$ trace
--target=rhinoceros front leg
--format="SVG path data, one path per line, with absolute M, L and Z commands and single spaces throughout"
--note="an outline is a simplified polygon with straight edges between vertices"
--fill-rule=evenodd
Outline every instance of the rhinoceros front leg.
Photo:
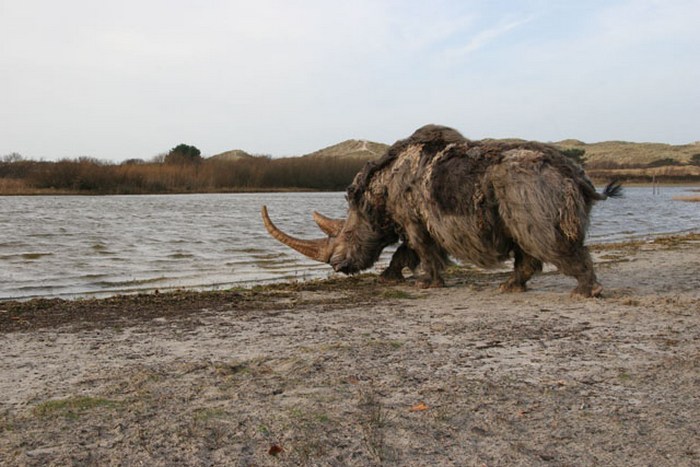
M 420 288 L 434 288 L 443 287 L 445 284 L 441 274 L 448 261 L 447 255 L 441 247 L 437 245 L 426 230 L 418 226 L 406 229 L 408 248 L 414 251 L 422 268 L 424 273 L 416 279 L 415 285 Z
M 402 272 L 404 268 L 408 268 L 412 270 L 416 269 L 420 263 L 420 260 L 418 256 L 406 243 L 402 243 L 397 249 L 392 256 L 389 266 L 384 270 L 380 276 L 380 281 L 386 283 L 392 283 L 403 282 L 405 279 Z

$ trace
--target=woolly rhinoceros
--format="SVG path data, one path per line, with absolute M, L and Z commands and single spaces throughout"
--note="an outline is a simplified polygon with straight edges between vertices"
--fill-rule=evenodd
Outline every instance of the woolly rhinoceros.
M 581 167 L 553 146 L 534 142 L 470 141 L 451 128 L 429 125 L 419 129 L 411 136 L 394 144 L 380 160 L 367 163 L 347 190 L 348 211 L 346 219 L 329 219 L 315 213 L 315 220 L 328 236 L 315 240 L 303 240 L 284 233 L 272 223 L 263 205 L 262 214 L 266 228 L 272 236 L 310 258 L 330 264 L 336 271 L 351 274 L 367 269 L 375 263 L 386 246 L 402 241 L 383 277 L 387 279 L 400 279 L 403 266 L 414 268 L 419 264 L 424 273 L 416 282 L 419 287 L 439 287 L 445 285 L 441 274 L 450 257 L 485 267 L 493 266 L 509 258 L 514 258 L 514 271 L 501 286 L 502 291 L 524 291 L 528 280 L 548 262 L 579 282 L 573 293 L 585 296 L 599 296 L 603 288 L 596 279 L 590 254 L 584 243 L 593 202 L 620 195 L 621 187 L 614 181 L 599 194 Z

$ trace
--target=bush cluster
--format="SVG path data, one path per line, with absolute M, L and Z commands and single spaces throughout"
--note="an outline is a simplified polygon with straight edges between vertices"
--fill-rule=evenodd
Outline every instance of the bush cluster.
M 233 161 L 195 158 L 189 159 L 180 153 L 173 157 L 170 152 L 162 161 L 146 162 L 132 159 L 119 164 L 108 163 L 92 158 L 65 159 L 55 162 L 24 160 L 15 158 L 0 162 L 0 179 L 13 182 L 12 186 L 23 185 L 28 192 L 32 190 L 42 191 L 50 190 L 96 194 L 192 193 L 267 190 L 310 190 L 339 191 L 345 189 L 364 163 L 357 159 L 304 157 L 273 159 L 267 156 L 253 156 Z

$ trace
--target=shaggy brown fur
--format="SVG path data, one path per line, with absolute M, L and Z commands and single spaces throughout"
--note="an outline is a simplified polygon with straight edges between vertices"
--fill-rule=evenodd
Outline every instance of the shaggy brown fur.
M 553 147 L 538 143 L 506 143 L 491 141 L 469 141 L 455 130 L 434 125 L 429 125 L 416 131 L 412 136 L 393 145 L 381 160 L 366 165 L 348 189 L 349 213 L 343 229 L 334 241 L 330 262 L 337 271 L 353 273 L 371 266 L 383 248 L 400 239 L 404 241 L 387 275 L 394 276 L 404 263 L 420 264 L 427 275 L 418 282 L 422 286 L 442 286 L 441 272 L 449 256 L 483 266 L 492 266 L 513 255 L 516 269 L 501 288 L 507 291 L 524 291 L 527 280 L 547 262 L 554 264 L 564 273 L 577 279 L 578 285 L 574 292 L 586 296 L 598 296 L 603 288 L 596 279 L 589 253 L 583 243 L 593 202 L 618 194 L 613 188 L 599 195 L 581 168 Z

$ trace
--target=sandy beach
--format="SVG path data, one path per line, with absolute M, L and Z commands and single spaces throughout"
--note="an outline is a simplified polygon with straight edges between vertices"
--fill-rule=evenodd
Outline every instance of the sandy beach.
M 602 299 L 571 298 L 574 281 L 550 269 L 532 279 L 527 293 L 503 294 L 497 290 L 509 270 L 485 271 L 467 267 L 451 270 L 445 288 L 424 290 L 379 284 L 375 275 L 205 293 L 181 292 L 66 301 L 0 302 L 0 465 L 503 465 L 700 465 L 700 234 L 649 241 L 592 247 L 598 276 L 605 289 Z

